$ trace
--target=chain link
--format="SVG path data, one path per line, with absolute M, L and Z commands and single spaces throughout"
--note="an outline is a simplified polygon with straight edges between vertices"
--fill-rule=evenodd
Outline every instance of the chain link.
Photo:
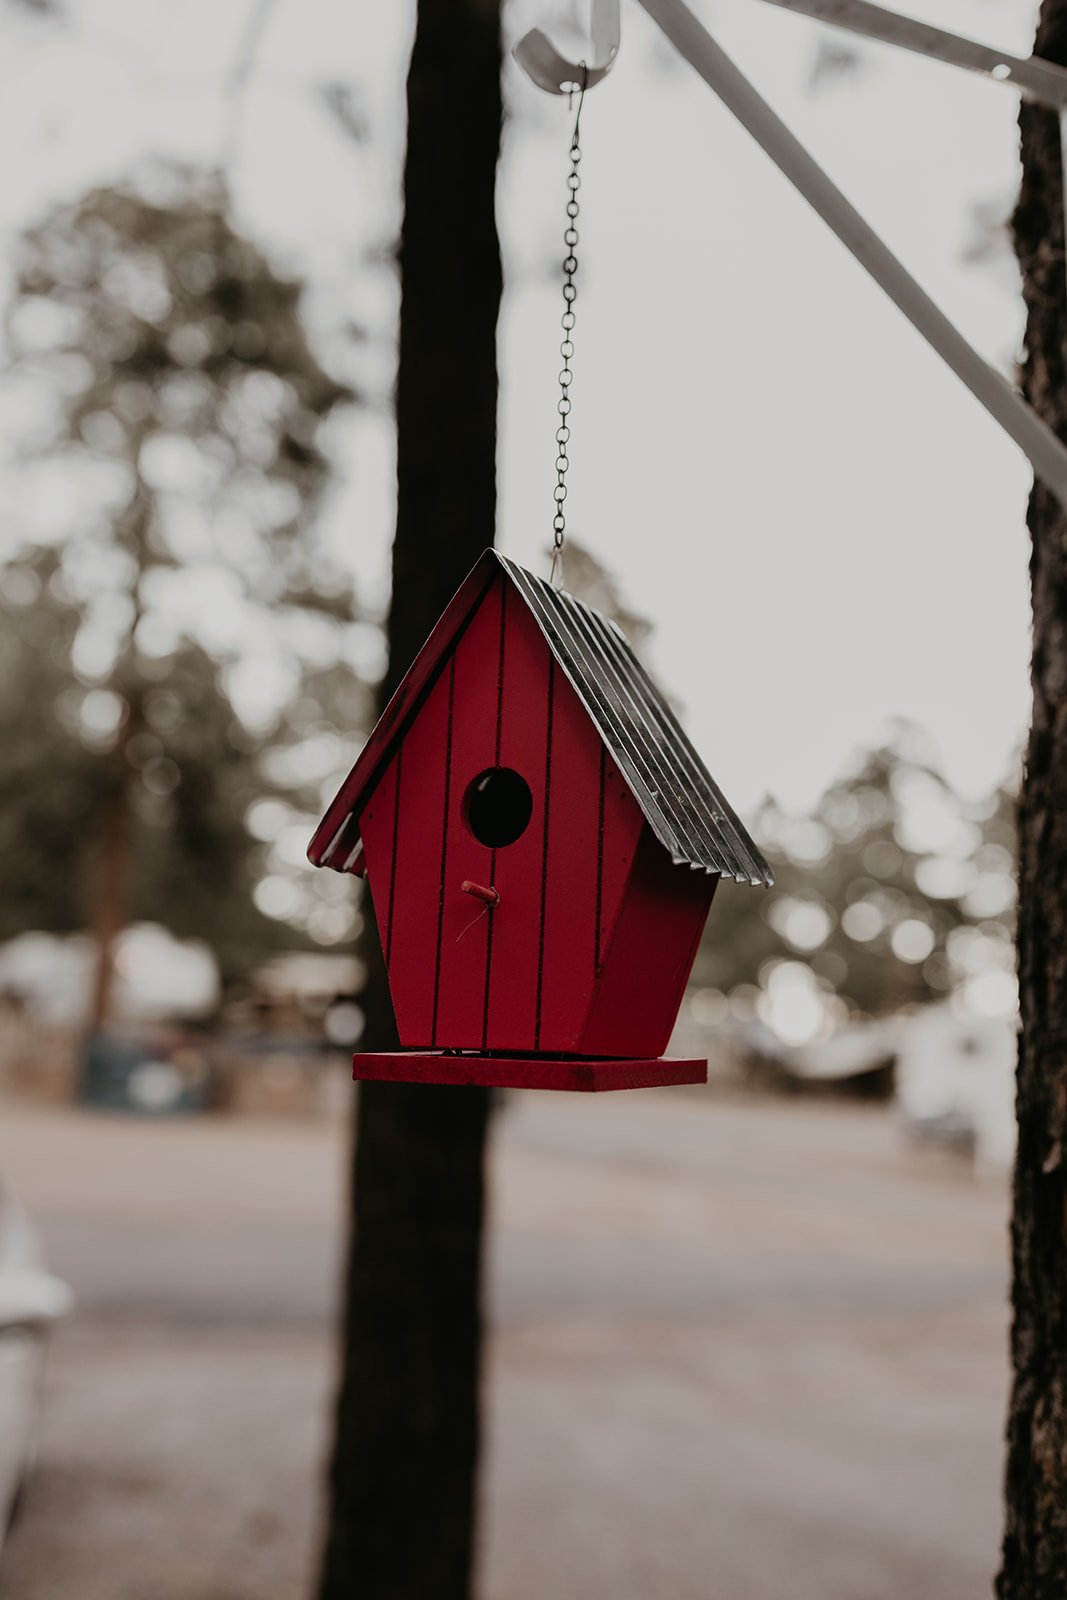
M 583 75 L 570 150 L 571 169 L 567 179 L 566 225 L 563 236 L 566 253 L 562 261 L 563 278 L 562 295 L 564 303 L 561 325 L 564 336 L 559 348 L 563 363 L 559 375 L 560 397 L 556 407 L 560 419 L 555 436 L 557 448 L 556 462 L 557 480 L 554 492 L 555 507 L 550 582 L 557 590 L 563 587 L 562 555 L 566 529 L 564 506 L 567 494 L 566 476 L 569 468 L 568 448 L 571 436 L 569 420 L 572 407 L 570 392 L 573 374 L 571 366 L 574 350 L 572 335 L 575 324 L 575 315 L 578 231 L 576 226 L 579 213 L 578 191 L 580 187 L 579 167 L 582 154 L 579 141 L 581 112 L 588 72 L 582 63 Z

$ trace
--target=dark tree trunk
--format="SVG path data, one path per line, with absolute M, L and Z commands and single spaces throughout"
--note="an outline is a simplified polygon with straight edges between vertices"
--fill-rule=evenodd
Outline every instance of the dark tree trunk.
M 1012 1350 L 1015 1377 L 1009 1411 L 1004 1554 L 996 1589 L 1002 1600 L 1062 1600 L 1067 1593 L 1067 516 L 1047 488 L 1036 482 L 1029 505 L 1033 615 L 1033 716 L 1020 807 L 1019 969 L 1022 1028 L 1018 1074 L 1019 1143 L 1014 1185 Z M 1028 313 L 1024 386 L 1029 400 L 1063 438 L 1067 439 L 1067 289 L 1065 285 L 1063 178 L 1059 125 L 1055 113 L 1024 103 L 1021 112 L 1023 185 L 1013 224 Z M 1043 0 L 1035 48 L 1042 57 L 1067 65 L 1067 0 Z
M 361 1088 L 353 1189 L 354 1223 L 346 1293 L 342 1380 L 330 1477 L 329 1527 L 320 1590 L 323 1600 L 466 1600 L 471 1591 L 478 1435 L 481 1253 L 486 1092 L 478 1089 L 367 1084 Z M 496 325 L 502 283 L 494 201 L 501 118 L 499 0 L 421 0 L 408 81 L 408 142 L 400 260 L 402 291 L 398 383 L 398 509 L 385 703 L 466 572 L 495 535 Z M 365 1049 L 395 1048 L 396 1037 L 377 937 L 371 930 L 363 946 L 369 969 Z

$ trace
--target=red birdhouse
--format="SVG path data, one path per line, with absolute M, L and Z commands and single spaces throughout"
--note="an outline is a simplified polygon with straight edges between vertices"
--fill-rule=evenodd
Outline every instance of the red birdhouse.
M 769 869 L 619 630 L 602 615 L 488 550 L 456 594 L 389 704 L 308 847 L 312 863 L 369 877 L 403 1052 L 355 1057 L 356 1078 L 587 1089 L 705 1081 L 706 1061 L 662 1060 L 719 877 L 770 884 Z

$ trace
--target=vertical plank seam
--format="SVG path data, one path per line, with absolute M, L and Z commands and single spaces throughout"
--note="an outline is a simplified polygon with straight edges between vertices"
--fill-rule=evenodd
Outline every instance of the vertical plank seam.
M 601 969 L 602 899 L 603 883 L 605 816 L 606 748 L 601 740 L 600 749 L 600 760 L 598 814 L 596 890 L 595 903 L 595 948 L 594 981 L 599 978 Z
M 481 1048 L 484 1052 L 488 1047 L 489 1014 L 494 924 L 493 908 L 489 908 L 487 912 L 486 957 L 485 982 L 483 1005 L 483 1022 Z M 496 856 L 496 847 L 491 849 L 490 868 L 490 886 L 495 886 Z
M 497 710 L 494 755 L 494 765 L 499 767 L 502 744 L 502 726 L 504 683 L 505 645 L 508 585 L 506 581 L 502 580 L 497 693 Z
M 542 1026 L 542 1009 L 544 966 L 544 948 L 548 870 L 548 854 L 554 694 L 555 659 L 550 651 L 549 660 L 543 823 L 542 877 L 540 904 L 534 1050 L 540 1049 Z
M 445 783 L 441 865 L 431 1036 L 431 1046 L 436 1047 L 441 974 L 442 948 L 450 810 L 450 792 L 452 757 L 453 722 L 456 657 L 454 652 L 450 660 L 445 771 Z
M 502 719 L 503 713 L 505 646 L 508 587 L 507 580 L 502 578 L 501 583 L 500 632 L 499 639 L 496 723 L 494 753 L 494 767 L 499 767 L 502 744 Z M 484 1052 L 488 1047 L 490 997 L 494 926 L 495 919 L 491 909 L 488 918 L 486 949 L 486 968 L 483 1013 L 482 1048 Z M 491 851 L 490 870 L 490 886 L 495 886 L 497 851 L 494 846 Z
M 391 951 L 393 935 L 395 892 L 399 838 L 400 797 L 401 787 L 402 757 L 403 744 L 397 749 L 396 764 L 394 806 L 393 831 L 393 845 L 389 886 L 389 894 L 387 914 L 385 958 L 387 969 L 391 962 Z

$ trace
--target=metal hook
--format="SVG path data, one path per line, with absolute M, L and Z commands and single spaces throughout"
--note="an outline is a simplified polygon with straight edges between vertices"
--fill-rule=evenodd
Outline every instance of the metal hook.
M 576 90 L 592 87 L 607 75 L 613 64 L 619 48 L 621 33 L 620 0 L 591 0 L 591 29 L 592 55 L 589 62 L 573 63 L 559 53 L 543 31 L 536 29 L 529 31 L 513 49 L 514 58 L 535 84 L 548 92 L 559 95 L 570 94 Z

